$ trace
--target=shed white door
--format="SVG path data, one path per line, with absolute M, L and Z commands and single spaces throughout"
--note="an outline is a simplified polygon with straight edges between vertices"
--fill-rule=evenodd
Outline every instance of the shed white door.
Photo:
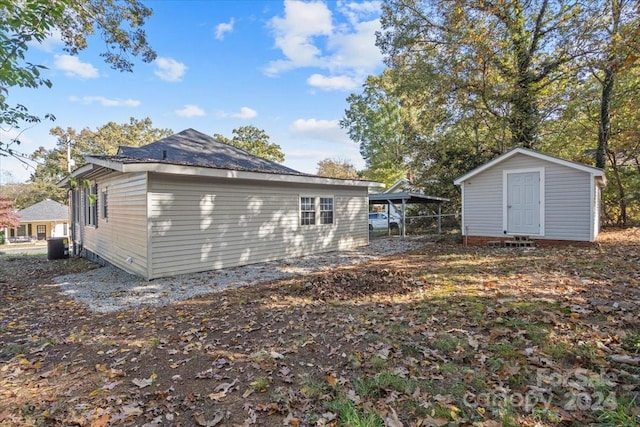
M 540 172 L 525 172 L 523 173 L 511 173 L 507 174 L 507 233 L 512 234 L 528 234 L 535 235 L 540 234 Z

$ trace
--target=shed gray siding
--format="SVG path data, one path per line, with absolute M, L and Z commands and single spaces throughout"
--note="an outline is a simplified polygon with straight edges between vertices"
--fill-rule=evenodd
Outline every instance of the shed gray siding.
M 150 242 L 151 263 L 149 273 L 151 278 L 231 267 L 360 246 L 368 244 L 367 214 L 368 210 L 367 188 L 274 183 L 190 177 L 150 174 L 149 199 Z M 334 225 L 300 226 L 300 196 L 334 196 Z
M 82 239 L 84 248 L 92 252 L 112 264 L 125 270 L 144 277 L 147 276 L 147 180 L 147 173 L 114 174 L 98 179 L 98 227 L 84 226 Z M 108 212 L 107 219 L 102 218 L 101 212 L 102 208 L 100 195 L 105 189 L 108 195 L 107 203 Z
M 559 164 L 520 154 L 516 154 L 464 182 L 464 235 L 498 237 L 503 236 L 503 171 L 536 168 L 545 168 L 544 233 L 541 237 L 546 239 L 590 241 L 593 224 L 593 207 L 591 203 L 592 194 L 591 187 L 595 185 L 593 178 L 589 173 Z
M 503 217 L 502 206 L 502 170 L 490 169 L 474 177 L 469 181 L 464 183 L 463 195 L 464 199 L 463 210 L 464 228 L 463 232 L 465 235 L 484 236 L 499 236 L 503 235 L 502 230 L 503 226 L 502 215 Z
M 545 238 L 563 240 L 590 241 L 592 222 L 591 186 L 595 185 L 591 176 L 585 172 L 555 164 L 551 164 L 546 170 Z

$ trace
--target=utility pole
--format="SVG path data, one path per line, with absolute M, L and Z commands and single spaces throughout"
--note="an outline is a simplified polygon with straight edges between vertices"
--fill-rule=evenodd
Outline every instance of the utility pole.
M 71 185 L 71 181 L 69 181 L 68 199 L 69 213 L 68 218 L 69 216 L 70 222 L 68 227 L 68 231 L 70 238 L 70 242 L 73 247 L 73 255 L 76 256 L 77 255 L 77 251 L 75 243 L 75 233 L 74 226 L 77 219 L 73 213 L 77 211 L 74 204 L 73 191 L 74 191 Z M 73 164 L 72 165 L 71 150 L 71 138 L 66 135 L 65 140 L 67 155 L 67 170 L 69 177 L 71 173 Z
M 71 149 L 71 138 L 67 137 L 66 136 L 66 140 L 67 158 L 67 172 L 71 174 L 72 168 Z

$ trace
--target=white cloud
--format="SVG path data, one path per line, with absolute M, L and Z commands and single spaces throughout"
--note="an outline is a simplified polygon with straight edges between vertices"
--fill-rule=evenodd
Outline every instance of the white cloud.
M 317 1 L 305 2 L 294 0 L 286 0 L 284 17 L 277 16 L 271 19 L 270 24 L 276 47 L 282 52 L 283 58 L 271 61 L 264 69 L 265 74 L 274 76 L 286 71 L 301 68 L 316 68 L 328 71 L 325 76 L 315 73 L 307 81 L 310 85 L 325 90 L 351 90 L 363 82 L 367 75 L 375 73 L 382 65 L 382 56 L 375 44 L 375 33 L 380 30 L 380 2 L 338 2 L 334 15 L 325 3 Z
M 350 31 L 334 34 L 327 46 L 334 52 L 330 59 L 329 68 L 348 69 L 352 69 L 359 72 L 368 74 L 381 64 L 383 58 L 379 49 L 375 44 L 375 33 L 381 29 L 379 20 L 364 21 L 354 24 Z
M 309 138 L 339 143 L 346 143 L 350 142 L 346 131 L 340 127 L 339 120 L 320 120 L 313 118 L 308 119 L 296 119 L 289 127 L 290 132 L 300 137 Z
M 178 116 L 190 118 L 188 117 L 198 117 L 205 116 L 206 114 L 204 110 L 199 107 L 195 105 L 186 105 L 181 109 L 175 110 L 175 112 Z
M 343 2 L 341 1 L 337 3 L 341 13 L 348 17 L 350 22 L 355 23 L 361 20 L 369 18 L 377 18 L 381 12 L 381 2 L 379 1 L 353 2 L 355 1 L 347 2 Z
M 80 61 L 78 57 L 69 55 L 54 55 L 54 64 L 57 69 L 64 71 L 66 76 L 73 77 L 78 77 L 84 79 L 90 79 L 99 77 L 99 73 L 97 69 L 89 63 L 84 63 Z
M 226 33 L 229 33 L 233 31 L 234 25 L 234 20 L 232 17 L 231 20 L 227 23 L 221 23 L 216 26 L 215 38 L 218 40 L 223 40 Z
M 173 82 L 181 81 L 187 69 L 186 65 L 174 59 L 166 57 L 158 57 L 154 62 L 157 68 L 154 74 L 162 80 L 166 81 Z
M 220 112 L 219 115 L 221 117 L 228 117 L 240 119 L 249 119 L 257 117 L 258 113 L 254 110 L 248 107 L 242 107 L 239 112 L 232 113 Z
M 332 32 L 332 14 L 325 3 L 319 1 L 305 2 L 294 0 L 286 0 L 284 17 L 274 17 L 270 22 L 270 26 L 274 34 L 276 47 L 280 49 L 286 58 L 286 60 L 273 61 L 266 67 L 265 72 L 270 75 L 274 75 L 286 70 L 302 67 L 321 65 L 321 49 L 314 45 L 314 38 L 320 36 L 329 36 Z
M 62 37 L 60 31 L 57 29 L 53 29 L 47 37 L 41 42 L 33 41 L 28 42 L 28 45 L 49 53 L 54 51 L 59 46 L 63 45 Z
M 360 80 L 349 76 L 333 76 L 329 77 L 318 74 L 313 74 L 307 79 L 307 83 L 311 86 L 326 90 L 352 90 L 358 87 L 360 83 Z
M 70 95 L 69 100 L 73 102 L 79 102 L 87 105 L 97 103 L 105 107 L 137 107 L 142 103 L 138 100 L 132 99 L 114 99 L 108 98 L 101 96 L 87 96 L 83 97 L 71 96 Z

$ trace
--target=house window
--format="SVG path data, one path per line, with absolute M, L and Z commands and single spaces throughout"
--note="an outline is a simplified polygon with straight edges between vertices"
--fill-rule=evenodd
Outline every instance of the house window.
M 320 224 L 333 224 L 333 197 L 320 197 Z
M 300 198 L 300 224 L 303 225 L 328 224 L 333 224 L 334 222 L 333 197 L 310 197 L 306 196 Z
M 40 240 L 46 239 L 46 226 L 44 225 L 38 225 L 36 226 L 37 232 L 37 239 Z
M 85 217 L 85 225 L 88 225 L 97 227 L 98 202 L 97 197 L 97 184 L 92 186 L 84 189 L 85 197 L 85 207 L 84 211 Z
M 76 223 L 80 221 L 80 217 L 81 207 L 80 209 L 81 194 L 80 190 L 76 189 L 72 191 L 72 195 L 73 217 L 73 221 Z
M 301 222 L 301 225 L 315 225 L 315 198 L 311 197 L 301 197 L 300 200 Z
M 101 218 L 107 220 L 108 216 L 108 194 L 106 189 L 102 191 L 101 196 Z

